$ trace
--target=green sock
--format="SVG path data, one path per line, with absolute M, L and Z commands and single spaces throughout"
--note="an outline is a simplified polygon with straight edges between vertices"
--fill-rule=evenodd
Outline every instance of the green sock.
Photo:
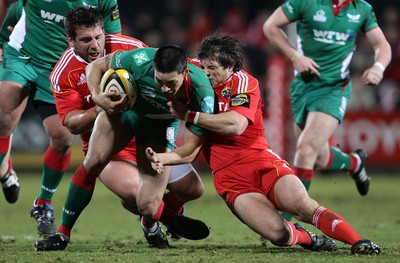
M 43 165 L 43 168 L 41 189 L 38 197 L 45 200 L 52 200 L 52 198 L 58 187 L 63 176 L 65 172 L 66 171 L 57 171 L 53 170 L 45 165 Z
M 331 162 L 323 169 L 326 171 L 330 171 L 345 170 L 349 170 L 349 169 L 351 165 L 351 156 L 341 151 L 339 148 L 335 147 L 330 147 Z
M 62 215 L 61 224 L 69 229 L 73 227 L 80 214 L 89 203 L 93 195 L 94 190 L 88 190 L 81 188 L 77 186 L 71 181 L 69 188 L 66 200 L 63 208 Z

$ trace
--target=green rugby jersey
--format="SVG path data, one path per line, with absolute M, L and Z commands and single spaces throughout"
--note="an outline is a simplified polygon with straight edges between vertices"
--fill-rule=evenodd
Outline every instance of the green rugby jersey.
M 116 52 L 112 61 L 112 69 L 123 68 L 129 71 L 132 75 L 136 83 L 138 90 L 138 97 L 133 108 L 135 111 L 148 118 L 155 119 L 169 119 L 173 118 L 168 107 L 166 98 L 159 88 L 154 79 L 153 59 L 157 50 L 156 48 L 141 48 L 124 52 Z M 191 110 L 212 114 L 214 111 L 214 91 L 207 77 L 202 70 L 188 62 L 189 70 L 188 78 L 185 78 L 182 88 L 186 89 L 188 96 L 188 103 Z M 188 128 L 200 136 L 205 136 L 207 131 L 193 124 L 187 123 Z
M 66 35 L 64 28 L 64 17 L 67 12 L 72 9 L 81 6 L 90 6 L 98 8 L 104 16 L 105 31 L 108 33 L 116 33 L 121 31 L 121 25 L 119 15 L 118 5 L 116 0 L 24 0 L 24 11 L 21 18 L 15 27 L 10 37 L 9 44 L 16 49 L 23 53 L 27 59 L 29 58 L 36 64 L 45 68 L 52 69 L 57 62 L 59 58 L 68 46 Z
M 335 83 L 343 79 L 349 78 L 349 72 L 348 67 L 354 52 L 357 36 L 360 31 L 365 32 L 378 26 L 372 7 L 365 0 L 353 0 L 335 16 L 332 4 L 332 0 L 289 0 L 281 6 L 284 12 L 290 21 L 297 21 L 297 48 L 300 53 L 314 60 L 320 67 L 321 81 L 325 83 Z
M 6 19 L 2 28 L 1 27 L 0 36 L 0 46 L 1 46 L 10 39 L 9 38 L 9 37 L 11 33 L 7 28 L 8 26 L 12 26 L 14 27 L 20 18 L 22 14 L 22 0 L 18 0 L 17 2 L 12 4 L 9 9 Z

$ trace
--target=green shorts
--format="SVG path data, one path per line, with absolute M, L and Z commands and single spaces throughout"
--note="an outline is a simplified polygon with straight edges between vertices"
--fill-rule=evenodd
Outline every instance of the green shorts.
M 308 112 L 313 111 L 322 112 L 332 116 L 339 120 L 339 124 L 343 120 L 351 95 L 351 83 L 350 81 L 344 86 L 342 81 L 337 84 L 331 85 L 320 82 L 322 81 L 314 80 L 306 83 L 296 77 L 293 81 L 290 91 L 291 95 L 291 101 L 293 112 L 293 118 L 295 123 L 299 125 L 303 125 L 305 124 Z
M 49 80 L 51 70 L 41 67 L 33 63 L 31 59 L 12 47 L 7 44 L 4 46 L 3 61 L 0 65 L 0 81 L 11 81 L 16 82 L 31 90 L 34 101 L 35 100 L 43 101 L 48 103 L 55 104 L 53 95 Z
M 152 119 L 144 117 L 143 115 L 132 109 L 122 113 L 121 116 L 122 121 L 128 125 L 131 129 L 133 133 L 136 137 L 136 143 L 138 144 L 145 139 L 149 138 L 155 140 L 160 145 L 172 150 L 175 148 L 177 134 L 180 121 L 177 119 Z

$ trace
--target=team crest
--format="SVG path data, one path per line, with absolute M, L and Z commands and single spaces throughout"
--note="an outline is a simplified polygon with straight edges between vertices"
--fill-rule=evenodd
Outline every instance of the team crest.
M 229 87 L 225 87 L 221 92 L 221 96 L 224 98 L 229 98 L 231 93 L 231 88 Z
M 137 66 L 139 66 L 144 63 L 148 61 L 149 61 L 149 59 L 146 52 L 144 51 L 140 51 L 142 52 L 136 53 L 133 57 L 133 59 Z
M 314 16 L 313 15 L 313 20 L 315 21 L 322 22 L 326 22 L 327 18 L 324 11 L 322 10 L 318 10 Z
M 360 19 L 361 15 L 359 14 L 356 15 L 348 14 L 347 13 L 348 21 L 354 23 L 359 23 L 360 21 Z

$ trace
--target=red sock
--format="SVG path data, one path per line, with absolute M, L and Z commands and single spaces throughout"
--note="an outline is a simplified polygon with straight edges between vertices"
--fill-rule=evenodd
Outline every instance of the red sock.
M 71 155 L 72 155 L 70 150 L 66 155 L 65 153 L 65 155 L 57 153 L 50 147 L 48 147 L 45 153 L 43 163 L 44 161 L 44 165 L 50 168 L 55 171 L 59 171 L 61 172 L 65 171 L 68 167 L 70 163 Z
M 185 202 L 182 201 L 176 198 L 176 196 L 171 192 L 167 192 L 169 193 L 165 194 L 163 199 L 165 206 L 172 210 L 173 212 L 177 213 L 181 213 Z
M 35 205 L 41 206 L 45 204 L 45 203 L 50 204 L 51 204 L 52 201 L 50 200 L 46 200 L 41 198 L 37 198 L 35 202 Z
M 310 181 L 312 180 L 314 174 L 314 170 L 312 169 L 306 169 L 300 168 L 295 166 L 293 169 L 295 173 L 301 180 L 305 180 Z
M 0 138 L 0 154 L 6 155 L 8 151 L 10 144 L 10 140 L 11 136 L 7 136 L 7 137 Z
M 349 169 L 350 172 L 354 172 L 357 168 L 358 164 L 358 160 L 355 156 L 351 155 L 350 156 L 351 163 Z
M 289 225 L 291 233 L 291 240 L 289 244 L 289 246 L 293 246 L 297 244 L 302 245 L 311 245 L 312 241 L 311 238 L 307 232 L 303 230 L 296 229 L 296 228 L 292 222 L 288 221 L 287 222 L 288 226 Z
M 314 212 L 312 221 L 315 226 L 328 236 L 348 244 L 352 245 L 363 238 L 339 215 L 329 210 L 322 206 L 321 206 Z
M 156 221 L 160 220 L 160 218 L 163 212 L 164 208 L 164 203 L 162 199 L 159 208 L 157 212 L 151 219 L 152 220 L 148 220 L 143 217 L 142 218 L 142 223 L 145 227 L 149 228 L 153 227 Z
M 70 237 L 70 234 L 71 230 L 65 226 L 64 225 L 60 225 L 57 232 L 60 233 L 61 233 L 69 237 Z
M 93 191 L 95 187 L 96 179 L 99 176 L 96 174 L 90 174 L 86 169 L 82 163 L 77 169 L 72 176 L 72 182 L 78 187 L 89 191 Z

